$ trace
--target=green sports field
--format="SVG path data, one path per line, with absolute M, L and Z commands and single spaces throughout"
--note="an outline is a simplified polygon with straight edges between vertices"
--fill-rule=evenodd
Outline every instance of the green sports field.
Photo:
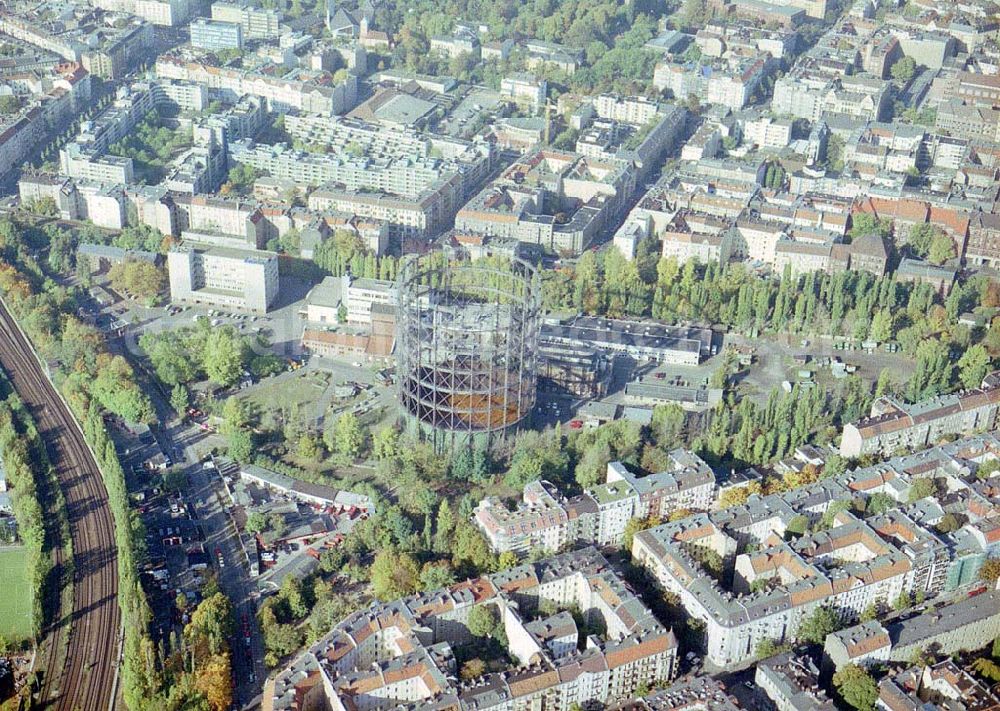
M 3 581 L 3 593 L 0 597 L 0 635 L 9 640 L 30 639 L 32 632 L 31 618 L 33 595 L 28 570 L 27 554 L 25 548 L 0 548 L 0 581 Z

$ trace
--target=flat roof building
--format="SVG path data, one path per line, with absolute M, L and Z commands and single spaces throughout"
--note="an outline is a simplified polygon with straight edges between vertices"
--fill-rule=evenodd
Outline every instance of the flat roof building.
M 630 355 L 636 358 L 676 364 L 695 365 L 714 354 L 713 332 L 707 328 L 671 326 L 651 321 L 629 321 L 580 316 L 562 323 L 545 322 L 542 326 L 542 338 L 551 343 L 562 343 L 568 346 L 588 345 L 606 350 Z
M 200 303 L 261 313 L 266 313 L 278 295 L 279 287 L 278 258 L 275 253 L 256 250 L 219 247 L 206 248 L 185 244 L 168 252 L 168 264 L 171 299 L 175 301 Z
M 236 23 L 208 20 L 204 18 L 197 18 L 190 23 L 190 33 L 191 45 L 196 48 L 214 51 L 232 49 L 241 49 L 243 45 L 242 25 Z

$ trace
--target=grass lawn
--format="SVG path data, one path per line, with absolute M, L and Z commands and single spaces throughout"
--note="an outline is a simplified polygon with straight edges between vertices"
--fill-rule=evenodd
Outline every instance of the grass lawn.
M 30 639 L 32 632 L 32 609 L 33 593 L 28 568 L 26 549 L 17 548 L 0 548 L 0 580 L 4 581 L 4 593 L 0 598 L 0 635 L 9 640 L 17 640 Z
M 312 415 L 313 407 L 327 389 L 329 378 L 315 372 L 302 370 L 292 373 L 283 374 L 270 379 L 266 379 L 245 393 L 236 395 L 252 404 L 261 412 L 300 408 L 300 415 L 308 417 Z

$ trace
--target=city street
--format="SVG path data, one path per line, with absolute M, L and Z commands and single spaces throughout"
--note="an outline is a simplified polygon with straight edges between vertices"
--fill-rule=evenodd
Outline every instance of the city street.
M 252 704 L 260 693 L 265 672 L 263 664 L 264 645 L 256 618 L 257 604 L 255 583 L 250 577 L 247 562 L 242 552 L 237 529 L 228 511 L 226 495 L 221 477 L 214 469 L 205 469 L 201 460 L 208 451 L 223 444 L 222 438 L 205 432 L 192 423 L 182 422 L 173 417 L 163 395 L 150 379 L 146 378 L 148 392 L 156 409 L 159 421 L 167 425 L 152 429 L 163 450 L 175 458 L 175 464 L 183 465 L 188 477 L 188 485 L 182 496 L 191 508 L 205 535 L 205 550 L 217 575 L 220 588 L 232 602 L 234 614 L 234 633 L 230 641 L 234 676 L 234 700 L 239 708 Z M 244 618 L 251 633 L 249 644 L 244 634 Z

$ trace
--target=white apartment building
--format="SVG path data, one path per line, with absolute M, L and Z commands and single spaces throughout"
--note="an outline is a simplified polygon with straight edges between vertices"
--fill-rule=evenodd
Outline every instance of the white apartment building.
M 744 142 L 754 144 L 763 149 L 778 149 L 786 147 L 791 142 L 792 130 L 792 121 L 785 119 L 773 119 L 768 116 L 763 116 L 744 123 L 743 128 Z
M 515 103 L 524 104 L 537 111 L 545 103 L 547 94 L 547 80 L 536 78 L 533 74 L 521 73 L 516 73 L 501 79 L 500 95 L 513 100 Z
M 347 311 L 347 319 L 349 323 L 370 326 L 372 321 L 371 317 L 372 309 L 375 304 L 381 304 L 395 306 L 397 302 L 397 295 L 394 282 L 386 280 L 363 278 L 352 280 L 348 277 L 345 284 L 344 301 Z
M 670 466 L 664 471 L 644 477 L 636 477 L 619 462 L 609 463 L 606 484 L 587 489 L 583 495 L 566 500 L 549 482 L 532 482 L 525 486 L 521 504 L 512 512 L 499 500 L 487 497 L 476 508 L 473 519 L 497 553 L 511 551 L 522 554 L 534 548 L 556 551 L 568 544 L 579 542 L 604 546 L 620 544 L 628 521 L 634 518 L 663 517 L 676 510 L 704 511 L 711 507 L 715 498 L 715 475 L 705 462 L 691 452 L 679 449 L 670 452 Z
M 255 6 L 249 3 L 231 2 L 214 2 L 211 6 L 211 20 L 239 24 L 242 28 L 244 39 L 268 39 L 277 38 L 280 34 L 280 24 L 281 16 L 278 11 Z
M 94 6 L 113 12 L 121 12 L 135 15 L 154 25 L 172 27 L 182 24 L 190 17 L 191 11 L 190 0 L 90 0 Z
M 674 257 L 680 264 L 693 259 L 703 264 L 713 263 L 724 264 L 728 262 L 734 253 L 733 234 L 731 230 L 724 230 L 718 233 L 700 233 L 692 231 L 683 231 L 667 230 L 660 235 L 662 247 L 661 253 L 663 257 Z
M 236 101 L 246 94 L 257 96 L 267 101 L 268 109 L 273 112 L 282 112 L 291 109 L 328 116 L 349 112 L 357 103 L 357 77 L 349 75 L 342 84 L 331 86 L 315 80 L 316 76 L 310 75 L 302 79 L 275 77 L 247 70 L 216 67 L 167 55 L 161 55 L 156 61 L 156 71 L 159 78 L 193 82 L 211 89 L 226 93 L 230 100 Z
M 274 253 L 255 250 L 218 247 L 205 248 L 183 245 L 168 252 L 168 264 L 171 299 L 178 302 L 190 302 L 251 311 L 265 314 L 277 296 L 279 289 L 278 258 Z
M 643 126 L 655 119 L 660 111 L 660 103 L 643 96 L 622 97 L 606 94 L 602 94 L 595 98 L 594 107 L 598 116 L 603 119 L 611 120 L 638 126 Z
M 786 227 L 780 223 L 748 218 L 742 218 L 737 221 L 736 232 L 738 240 L 737 251 L 748 259 L 762 262 L 766 264 L 774 264 L 776 257 L 776 249 L 779 242 L 786 237 L 785 233 Z

